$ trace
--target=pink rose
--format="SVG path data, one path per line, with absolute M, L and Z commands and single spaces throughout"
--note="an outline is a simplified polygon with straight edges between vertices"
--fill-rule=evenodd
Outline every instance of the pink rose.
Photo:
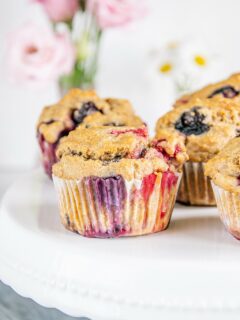
M 58 79 L 61 75 L 71 73 L 75 60 L 75 51 L 69 35 L 66 33 L 55 33 L 50 29 L 45 27 L 40 27 L 32 23 L 28 23 L 16 31 L 10 39 L 8 50 L 8 55 L 9 69 L 11 77 L 18 81 L 25 82 L 44 82 Z
M 77 11 L 79 7 L 78 2 L 78 0 L 34 0 L 32 1 L 37 2 L 41 4 L 49 17 L 52 21 L 57 22 L 66 21 L 71 20 L 74 15 Z
M 143 0 L 88 0 L 88 7 L 91 12 L 96 16 L 99 26 L 103 29 L 105 28 L 122 26 L 127 24 L 138 18 L 143 17 L 146 9 L 143 4 Z

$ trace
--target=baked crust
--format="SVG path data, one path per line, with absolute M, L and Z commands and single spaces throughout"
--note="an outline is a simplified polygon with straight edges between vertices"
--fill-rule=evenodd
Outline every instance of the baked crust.
M 106 161 L 111 160 L 117 157 L 119 158 L 128 157 L 135 157 L 136 153 L 141 151 L 148 146 L 148 136 L 147 129 L 144 125 L 140 130 L 133 127 L 98 127 L 86 128 L 80 127 L 73 131 L 66 137 L 62 138 L 57 151 L 57 156 L 60 160 L 64 155 L 76 155 L 85 159 L 89 159 Z
M 127 180 L 129 181 L 133 179 L 142 179 L 143 177 L 156 171 L 166 172 L 169 167 L 163 159 L 157 158 L 151 160 L 147 159 L 126 159 L 124 158 L 118 162 L 110 162 L 107 164 L 102 161 L 98 160 L 85 160 L 80 157 L 73 157 L 69 155 L 62 158 L 60 162 L 56 163 L 53 167 L 53 175 L 67 180 L 72 179 L 79 179 L 83 177 L 94 176 L 103 177 L 107 177 L 119 175 L 123 176 Z
M 45 140 L 50 143 L 55 143 L 60 138 L 63 133 L 68 132 L 72 130 L 81 123 L 77 124 L 73 122 L 73 112 L 76 110 L 80 110 L 84 104 L 89 102 L 93 103 L 96 108 L 96 112 L 92 112 L 84 117 L 84 121 L 85 120 L 94 113 L 98 113 L 100 115 L 104 115 L 110 113 L 112 117 L 116 114 L 117 115 L 125 114 L 132 115 L 134 114 L 132 106 L 130 102 L 124 99 L 115 99 L 111 98 L 103 99 L 99 98 L 95 91 L 89 90 L 71 89 L 57 104 L 51 105 L 44 108 L 38 120 L 37 127 L 37 131 L 42 134 Z
M 88 116 L 84 119 L 82 123 L 79 127 L 83 127 L 87 128 L 103 126 L 104 127 L 108 126 L 125 127 L 123 126 L 138 127 L 144 125 L 144 124 L 141 118 L 135 115 L 122 113 L 124 114 L 114 112 L 110 112 L 106 114 L 101 114 L 97 112 Z
M 226 99 L 239 103 L 240 101 L 240 73 L 238 73 L 232 75 L 228 78 L 222 81 L 212 84 L 206 86 L 201 89 L 194 92 L 190 94 L 185 95 L 180 98 L 175 102 L 174 107 L 178 107 L 188 102 L 193 99 L 198 98 L 207 98 L 218 97 L 223 98 L 223 94 L 219 93 L 217 93 L 217 91 L 225 87 L 232 87 L 236 92 L 236 96 L 232 95 L 232 97 Z
M 211 178 L 216 185 L 228 191 L 240 193 L 240 137 L 238 137 L 233 139 L 227 144 L 225 146 L 219 153 L 205 164 L 205 174 Z
M 105 97 L 104 101 L 109 104 L 110 108 L 110 110 L 116 113 L 123 114 L 134 114 L 134 111 L 131 103 L 126 99 L 107 98 L 106 99 Z
M 160 141 L 163 148 L 171 157 L 175 157 L 177 161 L 181 164 L 182 164 L 188 160 L 189 158 L 186 151 L 185 140 L 185 136 L 182 134 L 171 128 L 159 128 L 151 144 L 155 144 L 155 141 Z M 180 151 L 182 152 L 178 152 L 178 150 Z
M 227 99 L 215 98 L 213 99 L 193 99 L 189 102 L 170 111 L 158 120 L 156 127 L 157 137 L 159 134 L 160 130 L 168 128 L 173 132 L 177 132 L 181 133 L 181 129 L 185 140 L 186 149 L 189 156 L 189 160 L 193 162 L 206 162 L 218 153 L 228 141 L 235 137 L 239 134 L 240 122 L 240 105 Z M 179 128 L 179 121 L 186 115 L 190 116 L 190 121 L 194 121 L 194 111 L 195 113 L 195 119 L 197 113 L 199 119 L 197 120 L 200 127 L 199 131 L 196 125 L 192 122 L 187 123 L 185 127 Z M 194 127 L 196 134 L 191 134 L 191 130 L 188 130 L 188 125 Z
M 68 137 L 63 138 L 60 143 L 57 152 L 60 161 L 53 166 L 53 174 L 59 178 L 68 179 L 78 179 L 82 177 L 92 176 L 107 177 L 117 175 L 121 175 L 127 180 L 136 179 L 140 179 L 149 174 L 155 172 L 176 171 L 181 170 L 181 165 L 187 158 L 184 145 L 181 140 L 177 144 L 177 140 L 172 140 L 170 144 L 167 140 L 167 133 L 160 138 L 150 141 L 146 126 L 139 127 L 141 128 L 129 127 L 100 127 L 84 128 L 80 127 L 70 133 Z

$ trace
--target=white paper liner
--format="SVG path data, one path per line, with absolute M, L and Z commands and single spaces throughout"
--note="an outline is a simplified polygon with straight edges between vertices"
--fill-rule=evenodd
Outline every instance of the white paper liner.
M 108 237 L 131 236 L 141 235 L 160 231 L 166 229 L 169 223 L 173 209 L 180 179 L 180 175 L 176 173 L 176 183 L 169 189 L 167 186 L 163 192 L 162 187 L 162 173 L 157 173 L 155 183 L 152 192 L 147 200 L 142 196 L 142 186 L 143 180 L 134 180 L 128 181 L 124 180 L 125 186 L 125 195 L 123 208 L 120 213 L 113 208 L 110 211 L 108 206 L 99 204 L 96 200 L 96 194 L 93 187 L 87 181 L 85 177 L 79 180 L 66 180 L 53 176 L 54 184 L 58 194 L 59 203 L 61 218 L 62 222 L 66 228 L 85 236 L 96 237 Z M 114 202 L 114 199 L 110 199 L 110 201 Z M 110 192 L 109 197 L 111 198 Z
M 193 205 L 212 206 L 216 204 L 212 188 L 210 179 L 204 175 L 203 163 L 199 162 L 200 163 L 188 161 L 183 166 L 183 173 L 177 197 L 177 201 L 186 204 Z
M 220 215 L 220 217 L 227 230 L 235 237 L 239 239 L 240 239 L 240 194 L 227 191 L 222 188 L 219 187 L 212 182 L 212 185 L 217 205 Z

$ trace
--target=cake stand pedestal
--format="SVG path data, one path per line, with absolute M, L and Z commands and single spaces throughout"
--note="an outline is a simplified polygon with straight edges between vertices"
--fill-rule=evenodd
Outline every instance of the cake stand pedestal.
M 173 218 L 168 230 L 154 235 L 130 238 L 110 239 L 88 239 L 65 230 L 60 223 L 55 192 L 51 180 L 50 182 L 40 170 L 31 172 L 13 184 L 3 198 L 0 214 L 0 279 L 21 295 L 31 298 L 45 307 L 54 307 L 72 316 L 86 316 L 94 320 L 124 320 L 195 319 L 239 319 L 240 307 L 240 296 L 239 292 L 240 282 L 239 272 L 240 268 L 240 243 L 226 232 L 219 220 L 216 208 L 194 208 L 177 205 L 173 213 Z

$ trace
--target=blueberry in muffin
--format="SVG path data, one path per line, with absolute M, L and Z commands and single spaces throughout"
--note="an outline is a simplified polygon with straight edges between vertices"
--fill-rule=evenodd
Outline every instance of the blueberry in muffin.
M 177 100 L 174 106 L 177 107 L 187 103 L 191 100 L 194 99 L 198 98 L 205 99 L 220 98 L 229 99 L 238 103 L 240 102 L 240 74 L 235 74 L 220 82 L 208 85 L 201 89 L 194 92 L 193 93 L 182 96 L 181 98 Z
M 236 102 L 225 99 L 193 99 L 187 103 L 172 110 L 158 120 L 156 131 L 168 128 L 175 132 L 179 132 L 184 137 L 187 151 L 190 160 L 184 164 L 183 176 L 178 195 L 178 201 L 188 204 L 199 205 L 214 205 L 215 201 L 210 182 L 208 178 L 204 176 L 203 164 L 217 154 L 227 142 L 239 134 L 240 122 L 240 105 Z
M 94 91 L 85 91 L 78 89 L 72 89 L 56 104 L 44 108 L 39 118 L 37 126 L 37 135 L 39 144 L 42 152 L 43 164 L 46 173 L 51 177 L 52 173 L 52 165 L 57 161 L 56 154 L 56 149 L 61 138 L 68 135 L 73 130 L 83 123 L 85 120 L 89 125 L 91 122 L 90 118 L 94 121 L 93 115 L 98 114 L 97 120 L 102 116 L 104 117 L 109 114 L 108 119 L 110 122 L 114 121 L 115 115 L 119 118 L 121 114 L 129 117 L 128 124 L 134 125 L 135 120 L 131 120 L 134 113 L 131 105 L 127 100 L 121 99 L 112 99 L 114 98 L 100 99 Z
M 187 111 L 183 112 L 180 118 L 176 121 L 175 125 L 175 129 L 181 132 L 185 135 L 187 136 L 192 135 L 201 135 L 201 134 L 206 132 L 210 129 L 210 125 L 209 125 L 205 123 L 204 122 L 206 116 L 205 115 L 200 113 L 199 110 L 200 112 L 201 107 L 196 106 Z
M 228 85 L 226 86 L 220 87 L 220 88 L 213 91 L 208 97 L 208 98 L 212 98 L 218 95 L 220 95 L 225 98 L 230 99 L 232 99 L 238 96 L 239 95 L 239 91 L 234 88 L 233 86 Z

